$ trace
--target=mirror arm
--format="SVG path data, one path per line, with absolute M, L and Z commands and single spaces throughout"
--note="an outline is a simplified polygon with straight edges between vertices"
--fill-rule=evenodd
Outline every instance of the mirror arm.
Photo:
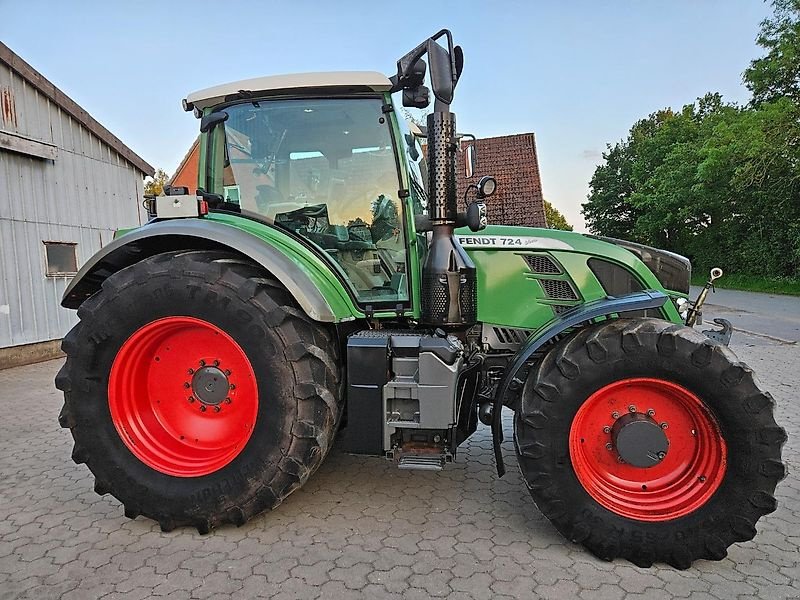
M 427 40 L 426 40 L 397 61 L 397 74 L 389 78 L 392 84 L 391 93 L 402 90 L 410 83 L 408 80 L 413 74 L 413 67 L 426 51 Z
M 227 112 L 223 111 L 216 111 L 202 117 L 200 124 L 200 129 L 201 133 L 206 133 L 220 123 L 227 121 L 229 116 Z
M 451 31 L 445 28 L 439 31 L 424 41 L 397 61 L 397 74 L 389 78 L 392 84 L 391 93 L 405 89 L 412 84 L 419 84 L 423 82 L 414 82 L 414 66 L 426 53 L 430 55 L 429 44 L 434 43 L 444 35 L 447 39 L 448 58 L 450 63 L 451 81 L 454 90 L 457 83 L 463 63 L 463 56 L 458 57 L 454 49 Z M 436 100 L 435 111 L 449 112 L 449 105 Z

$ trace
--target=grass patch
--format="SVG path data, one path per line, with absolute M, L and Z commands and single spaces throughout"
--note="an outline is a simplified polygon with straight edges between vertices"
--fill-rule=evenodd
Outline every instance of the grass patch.
M 784 277 L 763 277 L 739 274 L 724 274 L 722 278 L 715 282 L 715 286 L 721 289 L 729 289 L 800 296 L 800 279 Z M 692 285 L 704 286 L 706 282 L 708 275 L 704 273 L 692 273 Z

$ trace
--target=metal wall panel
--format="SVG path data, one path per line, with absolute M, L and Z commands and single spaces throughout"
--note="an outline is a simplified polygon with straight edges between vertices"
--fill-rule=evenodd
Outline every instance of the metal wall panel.
M 56 145 L 58 149 L 57 159 L 51 161 L 0 150 L 0 348 L 61 338 L 76 321 L 75 312 L 60 307 L 60 298 L 70 278 L 46 276 L 45 241 L 76 242 L 79 266 L 111 239 L 115 229 L 141 224 L 146 218 L 140 205 L 143 189 L 142 173 L 111 148 L 18 76 L 4 64 L 0 64 L 0 92 L 4 94 L 4 108 L 13 108 L 13 112 L 0 114 L 0 129 Z

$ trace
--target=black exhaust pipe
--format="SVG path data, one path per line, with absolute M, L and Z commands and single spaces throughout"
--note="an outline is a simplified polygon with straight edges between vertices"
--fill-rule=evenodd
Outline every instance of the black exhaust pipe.
M 429 114 L 427 120 L 429 183 L 429 204 L 428 211 L 432 224 L 432 237 L 423 270 L 422 293 L 422 317 L 424 323 L 450 330 L 465 329 L 477 323 L 477 283 L 475 266 L 454 235 L 457 214 L 456 191 L 456 160 L 457 144 L 455 115 L 445 108 Z

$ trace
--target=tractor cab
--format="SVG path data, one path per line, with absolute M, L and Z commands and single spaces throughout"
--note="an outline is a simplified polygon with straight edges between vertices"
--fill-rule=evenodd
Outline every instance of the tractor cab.
M 401 303 L 409 301 L 408 210 L 413 210 L 409 183 L 403 179 L 409 140 L 400 132 L 389 95 L 392 82 L 378 73 L 348 73 L 269 77 L 235 83 L 192 94 L 187 101 L 205 115 L 204 158 L 201 173 L 206 193 L 220 199 L 219 208 L 249 216 L 280 228 L 322 253 L 345 279 L 359 303 Z M 413 198 L 421 212 L 423 185 L 416 181 Z

